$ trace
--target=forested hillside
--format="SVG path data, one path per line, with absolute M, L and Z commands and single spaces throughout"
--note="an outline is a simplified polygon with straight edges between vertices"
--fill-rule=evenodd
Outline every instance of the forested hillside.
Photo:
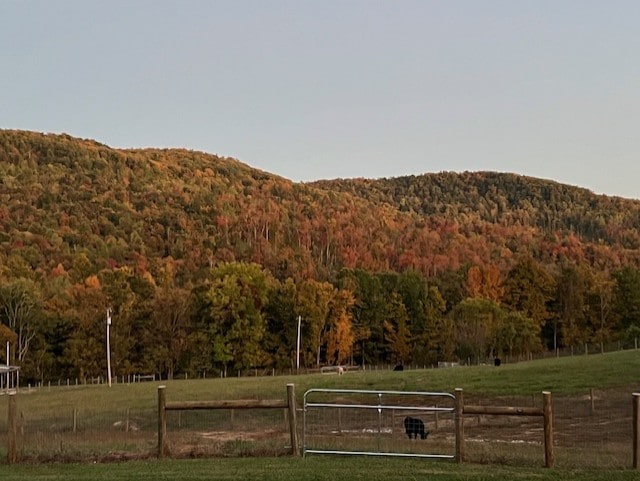
M 409 362 L 429 365 L 439 360 L 477 361 L 493 355 L 521 356 L 552 347 L 598 344 L 635 337 L 640 323 L 639 201 L 599 196 L 580 188 L 509 174 L 483 173 L 446 173 L 378 180 L 345 180 L 300 184 L 252 168 L 233 159 L 179 149 L 116 150 L 96 142 L 67 136 L 0 130 L 0 341 L 12 343 L 12 364 L 21 364 L 24 379 L 97 376 L 104 373 L 105 308 L 113 308 L 112 346 L 116 376 L 148 371 L 168 376 L 239 369 L 293 366 L 298 314 L 303 318 L 302 364 Z
M 438 215 L 469 221 L 474 219 L 506 226 L 532 226 L 546 233 L 571 232 L 589 241 L 604 242 L 625 248 L 636 249 L 640 247 L 640 232 L 636 229 L 640 224 L 640 201 L 594 194 L 586 189 L 519 175 L 490 172 L 466 172 L 462 173 L 442 172 L 443 173 L 374 180 L 363 179 L 320 181 L 312 185 L 334 191 L 347 192 L 377 203 L 388 203 L 403 211 L 414 212 L 424 216 Z

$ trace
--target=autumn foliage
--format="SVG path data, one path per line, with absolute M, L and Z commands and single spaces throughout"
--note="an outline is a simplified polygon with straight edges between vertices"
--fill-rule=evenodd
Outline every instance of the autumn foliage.
M 204 153 L 177 149 L 117 150 L 93 141 L 66 136 L 4 130 L 0 136 L 0 339 L 12 345 L 12 362 L 22 365 L 25 379 L 96 376 L 104 372 L 104 319 L 107 306 L 113 310 L 112 344 L 115 374 L 154 372 L 166 376 L 258 368 L 294 368 L 298 315 L 302 320 L 302 365 L 393 363 L 435 364 L 439 360 L 481 361 L 495 355 L 520 357 L 546 349 L 623 341 L 640 333 L 640 201 L 596 195 L 584 189 L 511 174 L 483 173 L 444 173 L 376 180 L 339 180 L 297 184 L 230 159 Z

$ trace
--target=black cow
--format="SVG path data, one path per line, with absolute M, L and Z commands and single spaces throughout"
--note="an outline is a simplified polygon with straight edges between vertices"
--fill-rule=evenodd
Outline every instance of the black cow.
M 404 369 L 403 365 L 401 364 L 399 364 L 394 367 L 393 371 L 403 371 Z
M 421 439 L 426 439 L 429 433 L 429 432 L 425 430 L 425 426 L 422 420 L 418 418 L 405 417 L 404 421 L 404 425 L 407 436 L 411 439 L 417 439 L 419 435 Z

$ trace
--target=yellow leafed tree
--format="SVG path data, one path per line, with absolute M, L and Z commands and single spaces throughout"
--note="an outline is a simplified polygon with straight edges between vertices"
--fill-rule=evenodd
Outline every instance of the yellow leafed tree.
M 351 356 L 355 339 L 353 328 L 351 309 L 354 304 L 353 294 L 349 291 L 336 289 L 331 303 L 329 317 L 329 329 L 327 333 L 327 362 L 330 364 L 343 364 L 348 361 Z

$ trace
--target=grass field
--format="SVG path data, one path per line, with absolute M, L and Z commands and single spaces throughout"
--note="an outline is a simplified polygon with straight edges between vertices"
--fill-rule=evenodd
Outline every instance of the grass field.
M 70 386 L 20 390 L 18 401 L 24 424 L 23 466 L 0 466 L 0 479 L 102 479 L 106 480 L 151 479 L 246 479 L 251 478 L 281 480 L 365 479 L 372 480 L 393 478 L 458 480 L 531 479 L 640 479 L 638 473 L 628 470 L 631 450 L 628 421 L 632 392 L 640 390 L 640 351 L 622 351 L 613 353 L 550 359 L 503 365 L 410 370 L 402 372 L 369 369 L 347 373 L 343 376 L 314 374 L 310 375 L 169 381 L 132 384 Z M 213 459 L 203 459 L 158 461 L 151 458 L 155 449 L 157 386 L 166 385 L 167 401 L 230 399 L 273 399 L 286 397 L 286 383 L 295 383 L 299 404 L 307 388 L 330 388 L 452 392 L 457 386 L 465 390 L 465 398 L 493 403 L 501 401 L 523 405 L 539 402 L 542 390 L 552 391 L 557 409 L 557 470 L 543 470 L 539 445 L 531 444 L 531 448 L 503 444 L 505 439 L 522 431 L 522 425 L 497 425 L 483 419 L 471 423 L 467 432 L 479 442 L 470 445 L 471 463 L 459 466 L 449 462 L 406 459 L 310 456 L 305 459 L 285 457 L 242 457 L 269 454 L 269 449 L 256 448 L 254 441 L 231 440 L 215 450 L 187 452 L 186 456 L 219 456 Z M 175 441 L 186 427 L 202 431 L 202 425 L 225 423 L 211 414 L 206 418 L 185 416 L 174 420 L 169 435 Z M 7 395 L 0 397 L 0 464 L 4 460 Z M 235 425 L 252 423 L 255 431 L 274 421 L 253 419 L 251 414 L 237 414 Z M 597 393 L 597 416 L 589 415 L 585 398 L 590 391 Z M 102 463 L 132 458 L 137 461 Z M 282 425 L 282 414 L 278 413 L 275 421 Z M 59 462 L 83 460 L 81 464 Z M 123 430 L 125 419 L 131 430 Z M 255 441 L 269 444 L 268 432 L 265 440 Z M 583 426 L 588 423 L 592 425 L 589 432 Z M 194 436 L 191 430 L 183 436 Z M 77 432 L 71 427 L 77 422 Z
M 60 464 L 5 466 L 0 467 L 0 478 L 6 481 L 46 480 L 51 481 L 189 481 L 203 480 L 234 481 L 256 480 L 269 481 L 386 481 L 398 479 L 406 480 L 463 481 L 503 481 L 522 480 L 555 481 L 575 480 L 586 481 L 630 481 L 639 479 L 638 472 L 629 470 L 573 470 L 477 465 L 407 459 L 390 459 L 328 456 L 301 459 L 287 458 L 252 458 L 154 461 L 107 464 Z
M 344 376 L 314 374 L 294 376 L 256 377 L 196 380 L 182 380 L 128 384 L 114 384 L 110 389 L 103 385 L 88 385 L 21 390 L 21 401 L 45 415 L 58 412 L 61 406 L 67 406 L 71 401 L 80 407 L 99 406 L 104 410 L 117 411 L 123 404 L 133 409 L 155 408 L 157 400 L 157 385 L 167 385 L 167 399 L 176 400 L 232 399 L 273 399 L 286 397 L 286 383 L 294 383 L 299 397 L 309 388 L 338 388 L 394 390 L 420 390 L 453 392 L 456 387 L 477 395 L 528 396 L 548 390 L 555 394 L 582 394 L 592 388 L 603 389 L 614 387 L 640 386 L 640 349 L 595 355 L 555 358 L 503 365 L 498 368 L 491 366 L 479 366 L 438 369 L 425 369 L 397 372 L 386 370 L 363 370 L 351 372 Z M 0 397 L 0 409 L 7 401 Z

